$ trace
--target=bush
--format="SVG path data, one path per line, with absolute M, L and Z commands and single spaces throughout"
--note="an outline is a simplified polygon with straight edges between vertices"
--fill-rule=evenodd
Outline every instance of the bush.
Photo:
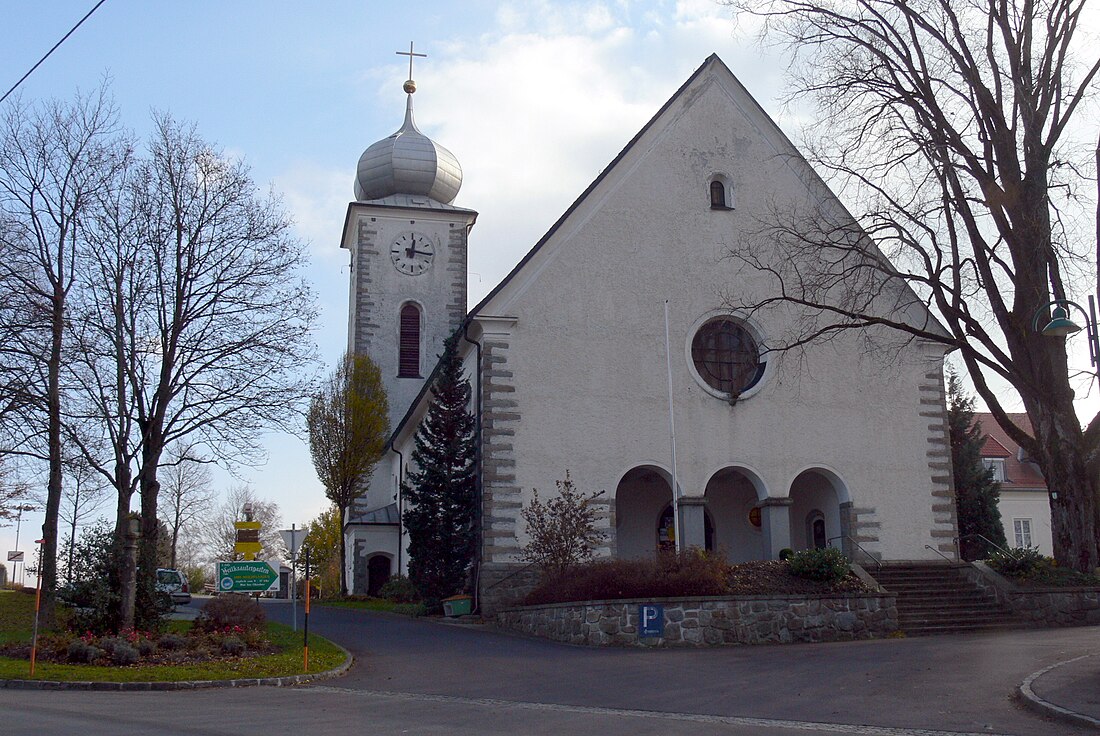
M 679 553 L 663 553 L 655 560 L 603 560 L 571 567 L 556 575 L 548 571 L 538 586 L 528 594 L 523 603 L 528 605 L 585 600 L 673 597 L 718 596 L 728 593 L 729 565 L 720 557 L 697 550 L 691 550 Z
M 123 641 L 114 646 L 111 656 L 112 662 L 117 665 L 124 666 L 135 664 L 139 658 L 139 651 L 127 643 Z
M 819 548 L 806 550 L 793 554 L 787 561 L 791 573 L 796 576 L 820 582 L 838 582 L 847 576 L 850 572 L 850 563 L 839 549 L 833 548 Z
M 1029 547 L 1022 547 L 1003 551 L 995 549 L 988 559 L 988 563 L 991 568 L 1004 575 L 1014 577 L 1025 577 L 1039 570 L 1047 561 L 1037 548 Z
M 383 585 L 379 591 L 379 597 L 395 603 L 415 603 L 419 602 L 420 598 L 418 591 L 411 581 L 406 576 L 396 576 L 391 578 Z
M 143 638 L 138 640 L 136 645 L 138 653 L 143 657 L 149 657 L 157 650 L 157 643 L 147 638 Z
M 249 596 L 241 594 L 223 594 L 210 600 L 193 622 L 193 628 L 203 632 L 219 631 L 234 627 L 239 627 L 246 630 L 263 628 L 265 621 L 265 615 L 260 605 Z
M 239 637 L 230 635 L 223 638 L 220 645 L 222 653 L 231 656 L 238 656 L 244 653 L 246 649 L 246 644 Z
M 176 634 L 169 633 L 161 636 L 157 644 L 160 649 L 167 651 L 179 650 L 186 648 L 186 641 L 183 637 Z
M 95 661 L 105 653 L 102 650 L 81 639 L 77 639 L 70 643 L 67 650 L 67 658 L 70 662 L 82 664 L 89 664 Z
M 789 548 L 784 548 L 780 550 L 778 557 L 779 557 L 779 560 L 784 561 L 790 559 L 794 554 L 793 549 Z

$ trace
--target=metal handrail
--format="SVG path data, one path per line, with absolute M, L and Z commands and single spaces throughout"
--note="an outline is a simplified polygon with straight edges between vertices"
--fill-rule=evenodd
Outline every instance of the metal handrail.
M 832 546 L 831 542 L 838 539 L 847 539 L 857 548 L 861 551 L 875 564 L 877 569 L 882 569 L 882 562 L 876 558 L 859 544 L 855 539 L 848 535 L 839 535 L 826 540 L 826 544 Z
M 932 551 L 938 554 L 950 563 L 954 564 L 958 562 L 958 560 L 951 559 L 945 555 L 939 550 L 927 544 L 923 547 Z
M 960 540 L 971 537 L 978 537 L 988 544 L 1014 560 L 1019 558 L 1013 552 L 1000 546 L 980 533 L 972 533 L 954 537 L 954 542 L 958 556 L 961 560 Z

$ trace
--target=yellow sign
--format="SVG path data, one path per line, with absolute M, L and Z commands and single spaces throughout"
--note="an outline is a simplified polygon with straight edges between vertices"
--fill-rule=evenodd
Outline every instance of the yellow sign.
M 236 521 L 234 524 L 236 530 L 260 530 L 262 525 L 261 522 L 255 521 Z
M 235 545 L 235 551 L 244 555 L 246 559 L 250 561 L 255 559 L 255 555 L 262 551 L 262 544 L 258 542 L 237 542 Z

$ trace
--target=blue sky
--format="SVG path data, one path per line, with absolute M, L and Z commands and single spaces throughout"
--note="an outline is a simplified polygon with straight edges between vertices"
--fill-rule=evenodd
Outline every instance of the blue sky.
M 395 55 L 412 41 L 429 58 L 416 60 L 416 119 L 421 130 L 453 151 L 464 168 L 464 186 L 455 203 L 481 212 L 470 245 L 470 305 L 485 295 L 709 54 L 716 51 L 770 111 L 784 121 L 777 99 L 782 69 L 779 56 L 765 54 L 750 33 L 737 29 L 729 10 L 707 0 L 675 2 L 411 2 L 402 4 L 338 0 L 315 3 L 252 0 L 171 2 L 108 0 L 19 88 L 24 99 L 68 98 L 107 79 L 125 125 L 139 134 L 147 132 L 152 109 L 197 123 L 203 137 L 250 164 L 256 181 L 281 193 L 313 258 L 308 275 L 319 295 L 322 318 L 317 340 L 329 367 L 345 348 L 347 317 L 347 253 L 337 248 L 358 157 L 366 147 L 400 127 L 408 58 Z M 267 465 L 218 474 L 219 491 L 242 480 L 282 508 L 284 524 L 307 522 L 327 504 L 301 439 L 271 434 Z M 5 3 L 0 60 L 0 93 L 8 88 L 94 5 L 94 0 L 10 1 Z M 40 514 L 24 519 L 20 548 L 37 537 Z M 14 549 L 14 528 L 0 529 L 0 548 Z
M 464 168 L 464 186 L 455 203 L 481 213 L 470 238 L 470 305 L 486 294 L 710 53 L 717 53 L 796 142 L 801 121 L 780 103 L 785 77 L 784 56 L 757 43 L 752 22 L 735 23 L 731 11 L 711 0 L 570 2 L 422 2 L 390 3 L 338 0 L 310 3 L 277 0 L 187 1 L 109 0 L 19 88 L 24 99 L 68 98 L 107 79 L 126 126 L 144 135 L 153 109 L 196 123 L 203 137 L 250 163 L 256 181 L 281 193 L 313 258 L 307 275 L 318 292 L 322 317 L 317 339 L 327 366 L 333 365 L 346 343 L 348 255 L 337 247 L 358 157 L 367 146 L 397 129 L 402 121 L 407 59 L 394 53 L 412 42 L 429 58 L 416 60 L 416 119 L 421 130 L 454 152 Z M 6 0 L 0 34 L 0 93 L 7 89 L 94 5 L 94 0 Z M 284 524 L 307 522 L 327 504 L 302 440 L 291 436 L 270 435 L 268 464 L 218 475 L 218 491 L 241 480 L 281 506 Z M 20 547 L 37 537 L 40 515 L 25 520 Z M 13 549 L 14 528 L 0 529 L 0 549 Z

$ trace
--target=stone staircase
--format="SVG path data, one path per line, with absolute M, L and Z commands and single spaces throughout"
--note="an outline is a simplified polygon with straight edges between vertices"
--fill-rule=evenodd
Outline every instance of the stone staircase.
M 964 577 L 962 564 L 886 564 L 880 569 L 868 566 L 867 572 L 888 591 L 896 594 L 900 630 L 910 636 L 971 632 L 1025 627 L 1026 623 L 1015 617 L 1009 610 Z

